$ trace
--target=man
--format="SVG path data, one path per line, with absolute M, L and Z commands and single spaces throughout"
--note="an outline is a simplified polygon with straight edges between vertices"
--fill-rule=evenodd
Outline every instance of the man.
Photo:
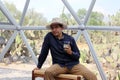
M 66 73 L 78 75 L 82 75 L 85 79 L 90 80 L 97 80 L 96 76 L 89 70 L 84 66 L 81 64 L 79 62 L 80 53 L 75 41 L 74 38 L 62 32 L 63 30 L 63 29 L 67 28 L 67 25 L 59 18 L 54 18 L 51 23 L 51 24 L 47 26 L 51 31 L 52 32 L 50 32 L 45 36 L 44 41 L 43 43 L 41 52 L 38 59 L 38 63 L 37 68 L 34 69 L 40 69 L 46 58 L 48 54 L 49 50 L 50 50 L 52 58 L 52 65 L 48 68 L 47 68 L 45 72 L 45 76 L 44 79 L 47 80 L 55 80 L 54 77 L 62 73 Z

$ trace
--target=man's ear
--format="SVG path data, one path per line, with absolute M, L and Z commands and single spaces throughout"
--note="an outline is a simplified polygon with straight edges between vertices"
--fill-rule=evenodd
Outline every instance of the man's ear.
M 63 31 L 64 29 L 64 27 L 60 27 L 62 28 Z

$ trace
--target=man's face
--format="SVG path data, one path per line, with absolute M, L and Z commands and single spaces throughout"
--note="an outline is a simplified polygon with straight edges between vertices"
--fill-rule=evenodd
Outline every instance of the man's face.
M 51 26 L 51 32 L 52 32 L 54 36 L 59 37 L 62 33 L 63 28 L 59 25 L 57 24 L 55 24 Z

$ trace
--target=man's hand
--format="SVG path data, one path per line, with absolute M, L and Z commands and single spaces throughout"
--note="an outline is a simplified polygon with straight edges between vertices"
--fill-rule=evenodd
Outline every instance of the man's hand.
M 68 46 L 63 49 L 69 54 L 72 55 L 72 54 L 71 46 L 70 45 L 66 45 Z
M 37 67 L 33 70 L 39 70 L 39 68 Z

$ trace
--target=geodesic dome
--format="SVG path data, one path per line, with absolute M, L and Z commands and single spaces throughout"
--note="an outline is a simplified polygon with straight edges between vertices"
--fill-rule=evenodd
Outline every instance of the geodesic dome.
M 9 21 L 9 23 L 4 23 L 0 22 L 0 29 L 9 30 L 14 30 L 14 32 L 11 37 L 7 43 L 5 47 L 1 53 L 0 56 L 0 61 L 3 57 L 4 58 L 5 53 L 7 52 L 17 35 L 20 34 L 21 37 L 27 47 L 27 48 L 29 51 L 32 57 L 32 58 L 37 65 L 37 62 L 38 64 L 37 59 L 35 55 L 34 52 L 31 47 L 29 43 L 28 42 L 23 30 L 42 30 L 47 29 L 43 26 L 33 27 L 22 27 L 23 21 L 24 23 L 24 18 L 29 5 L 30 0 L 26 0 L 26 4 L 25 4 L 23 12 L 19 23 L 17 23 L 17 22 L 14 18 L 9 11 L 2 2 L 1 0 L 0 1 L 0 9 L 2 12 L 6 17 Z M 99 61 L 96 55 L 96 53 L 94 49 L 88 33 L 87 30 L 111 30 L 120 31 L 120 28 L 118 27 L 106 27 L 108 26 L 103 27 L 97 26 L 98 27 L 94 26 L 92 27 L 86 26 L 86 24 L 89 18 L 90 14 L 91 13 L 93 8 L 96 1 L 97 0 L 92 0 L 88 10 L 85 17 L 84 21 L 82 24 L 79 18 L 76 14 L 75 12 L 70 5 L 67 0 L 61 0 L 66 7 L 72 15 L 78 24 L 78 26 L 68 27 L 68 29 L 71 29 L 78 30 L 77 34 L 76 35 L 75 40 L 77 41 L 80 35 L 83 34 L 88 45 L 90 49 L 91 53 L 92 56 L 95 62 L 101 76 L 102 80 L 107 80 L 103 70 Z M 0 38 L 0 43 L 3 43 L 4 41 L 4 40 L 1 36 Z

